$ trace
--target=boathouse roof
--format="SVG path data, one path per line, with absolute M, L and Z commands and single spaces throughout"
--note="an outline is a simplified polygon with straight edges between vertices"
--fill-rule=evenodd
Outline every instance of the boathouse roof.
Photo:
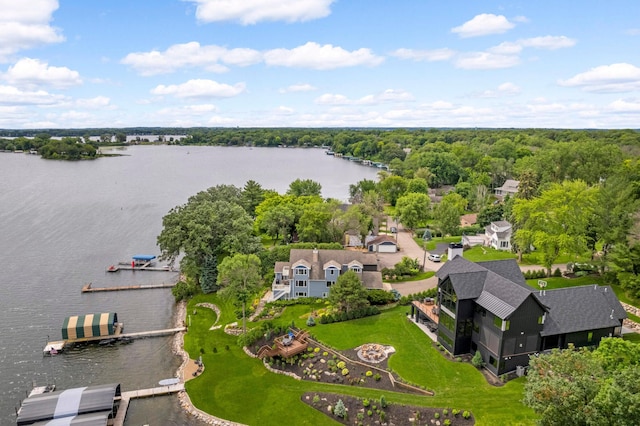
M 92 337 L 109 336 L 115 334 L 116 328 L 116 324 L 118 320 L 117 313 L 105 313 L 91 314 L 76 316 L 72 316 L 65 318 L 62 328 L 62 338 L 65 340 L 74 340 L 84 338 Z
M 121 397 L 120 384 L 111 384 L 77 388 L 34 395 L 24 400 L 17 416 L 17 426 L 48 424 L 48 421 L 55 419 L 59 422 L 69 420 L 65 424 L 77 424 L 90 426 L 97 425 L 106 425 L 109 418 L 114 416 L 113 409 L 115 397 Z
M 156 258 L 156 256 L 155 255 L 151 255 L 144 254 L 140 255 L 135 255 L 131 258 L 134 260 L 139 261 L 150 261 Z

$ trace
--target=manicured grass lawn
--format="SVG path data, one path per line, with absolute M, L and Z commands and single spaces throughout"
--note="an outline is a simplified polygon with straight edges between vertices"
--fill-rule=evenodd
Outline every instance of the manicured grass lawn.
M 545 287 L 547 290 L 561 288 L 577 286 L 590 285 L 596 284 L 601 285 L 604 283 L 602 277 L 596 276 L 586 276 L 584 277 L 573 278 L 557 277 L 551 277 L 541 279 L 547 282 L 547 286 Z M 538 279 L 529 279 L 526 283 L 535 289 L 539 290 L 540 288 L 538 285 Z
M 394 346 L 397 352 L 389 360 L 389 366 L 407 381 L 424 386 L 436 392 L 435 398 L 398 393 L 384 393 L 388 401 L 427 406 L 469 409 L 476 417 L 478 425 L 533 424 L 537 416 L 521 403 L 524 379 L 513 380 L 501 388 L 488 385 L 482 374 L 469 364 L 448 360 L 434 347 L 428 337 L 406 317 L 407 307 L 396 307 L 376 316 L 347 322 L 306 327 L 304 317 L 313 310 L 324 306 L 324 301 L 312 306 L 298 305 L 287 307 L 280 318 L 272 321 L 276 323 L 290 324 L 293 320 L 298 327 L 308 328 L 314 337 L 339 350 L 353 348 L 364 343 L 380 343 Z M 197 295 L 189 304 L 187 312 L 191 314 L 191 326 L 185 338 L 185 348 L 194 359 L 202 354 L 205 371 L 200 377 L 187 383 L 186 387 L 193 402 L 201 409 L 219 417 L 252 425 L 280 425 L 285 421 L 298 425 L 333 425 L 334 421 L 301 403 L 300 396 L 305 391 L 323 391 L 367 397 L 379 397 L 379 391 L 354 386 L 332 385 L 301 381 L 268 372 L 259 360 L 248 357 L 237 345 L 235 337 L 226 335 L 222 330 L 208 330 L 215 321 L 214 311 L 204 308 L 195 308 L 197 313 L 193 315 L 195 303 L 205 301 L 217 304 L 222 310 L 221 326 L 234 321 L 232 305 L 212 295 Z
M 630 333 L 623 335 L 623 339 L 626 340 L 639 344 L 640 344 L 640 334 L 636 333 Z
M 496 260 L 511 259 L 515 259 L 517 255 L 508 251 L 501 250 L 497 250 L 490 247 L 476 246 L 464 251 L 464 258 L 473 262 L 489 261 Z

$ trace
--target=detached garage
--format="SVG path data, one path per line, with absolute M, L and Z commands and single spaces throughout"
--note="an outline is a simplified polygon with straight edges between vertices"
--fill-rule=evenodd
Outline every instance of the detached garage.
M 368 252 L 389 253 L 395 253 L 398 251 L 397 246 L 395 239 L 387 235 L 381 235 L 370 239 L 367 243 Z
M 100 313 L 98 314 L 91 314 L 67 317 L 64 321 L 62 328 L 62 338 L 65 340 L 72 340 L 95 337 L 110 336 L 116 334 L 117 326 L 117 313 Z

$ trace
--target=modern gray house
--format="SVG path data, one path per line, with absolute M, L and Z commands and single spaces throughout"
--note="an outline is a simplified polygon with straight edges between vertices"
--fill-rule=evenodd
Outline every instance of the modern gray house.
M 272 301 L 280 299 L 293 299 L 301 297 L 327 297 L 331 286 L 335 283 L 340 275 L 350 270 L 358 274 L 364 286 L 369 289 L 383 289 L 381 272 L 378 271 L 377 254 L 346 250 L 291 249 L 289 262 L 276 262 L 274 270 L 275 276 L 272 285 Z
M 621 335 L 622 323 L 626 313 L 610 287 L 593 285 L 538 291 L 527 285 L 515 259 L 473 263 L 460 256 L 456 256 L 444 264 L 438 272 L 438 297 L 430 306 L 418 301 L 412 305 L 411 315 L 417 321 L 428 321 L 437 322 L 437 340 L 453 355 L 473 354 L 479 350 L 488 369 L 497 376 L 527 365 L 531 355 L 555 348 L 565 349 L 571 344 L 576 347 L 597 345 L 602 338 Z

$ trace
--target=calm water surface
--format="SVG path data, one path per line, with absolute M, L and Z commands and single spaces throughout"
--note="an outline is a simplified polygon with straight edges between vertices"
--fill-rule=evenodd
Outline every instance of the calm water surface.
M 363 179 L 376 179 L 377 170 L 328 156 L 320 149 L 237 148 L 218 147 L 137 146 L 126 149 L 121 157 L 78 162 L 49 161 L 27 154 L 0 153 L 0 425 L 15 424 L 15 409 L 35 381 L 38 385 L 54 382 L 60 389 L 94 384 L 121 383 L 123 390 L 154 387 L 159 380 L 173 376 L 181 360 L 171 354 L 170 337 L 138 340 L 127 346 L 101 347 L 95 345 L 75 348 L 55 357 L 42 357 L 42 348 L 48 339 L 61 339 L 61 325 L 67 315 L 116 311 L 127 332 L 143 331 L 170 327 L 174 305 L 170 291 L 165 289 L 108 293 L 80 294 L 81 285 L 91 281 L 95 287 L 172 282 L 177 278 L 175 273 L 122 271 L 108 275 L 104 268 L 113 263 L 130 259 L 133 254 L 159 254 L 155 239 L 162 229 L 162 218 L 172 207 L 185 203 L 190 195 L 219 184 L 231 184 L 241 187 L 252 178 L 265 188 L 285 192 L 290 182 L 298 178 L 315 180 L 322 184 L 323 196 L 347 200 L 349 185 Z M 132 402 L 126 424 L 177 425 L 194 423 L 179 407 L 175 396 Z

